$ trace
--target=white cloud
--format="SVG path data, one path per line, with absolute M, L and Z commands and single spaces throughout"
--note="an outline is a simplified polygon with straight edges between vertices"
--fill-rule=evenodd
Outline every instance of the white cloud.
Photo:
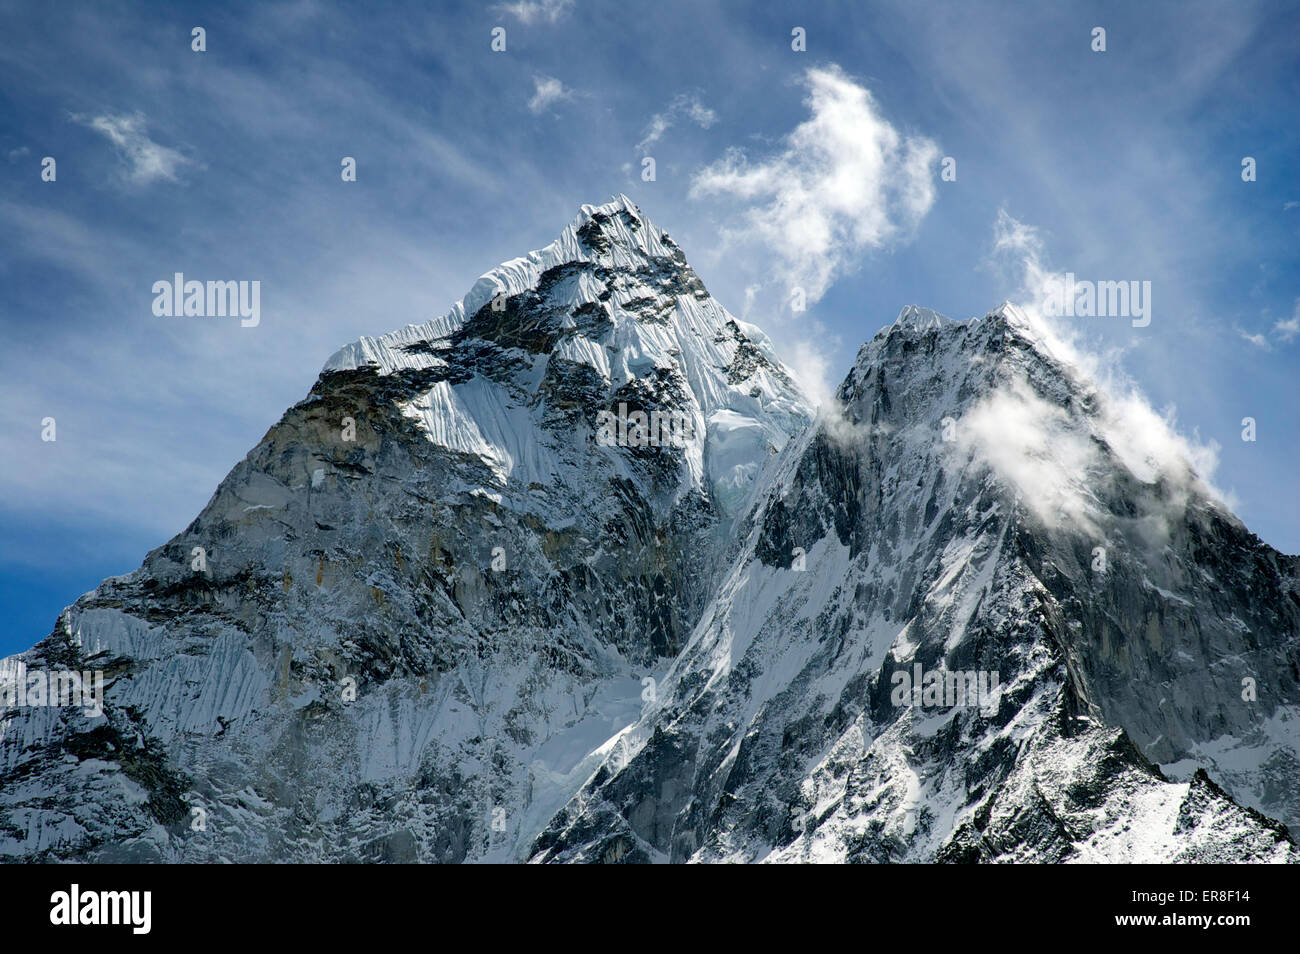
M 813 327 L 822 334 L 815 339 L 801 339 L 793 341 L 784 351 L 782 360 L 806 399 L 817 409 L 817 426 L 824 434 L 844 447 L 862 446 L 873 433 L 873 426 L 865 422 L 855 422 L 849 419 L 842 404 L 836 397 L 836 387 L 831 376 L 832 355 L 842 343 L 838 336 L 829 334 L 818 321 Z
M 1099 532 L 1089 513 L 1085 480 L 1096 459 L 1086 435 L 1078 432 L 1064 410 L 1038 396 L 1023 379 L 1016 379 L 992 392 L 963 415 L 957 428 L 958 446 L 988 463 L 1018 494 L 1021 500 L 1049 526 L 1057 527 L 1067 521 L 1095 535 Z
M 528 103 L 529 110 L 535 114 L 540 114 L 554 104 L 572 99 L 573 95 L 572 91 L 563 86 L 562 82 L 556 78 L 537 75 L 534 79 L 535 91 Z
M 691 196 L 728 195 L 747 204 L 740 226 L 723 230 L 728 242 L 764 246 L 777 258 L 766 270 L 787 288 L 802 287 L 810 305 L 821 298 L 838 275 L 855 264 L 864 252 L 907 241 L 936 200 L 931 168 L 940 154 L 937 145 L 929 138 L 904 136 L 881 115 L 872 94 L 835 66 L 809 69 L 802 78 L 811 115 L 785 138 L 780 153 L 754 163 L 739 149 L 731 149 L 724 158 L 700 171 L 692 181 Z
M 556 24 L 572 7 L 574 0 L 515 0 L 517 1 L 499 4 L 497 8 L 512 15 L 525 25 L 543 21 Z
M 1010 315 L 1037 344 L 1039 349 L 1061 362 L 1078 385 L 1094 393 L 1096 407 L 1095 424 L 1083 419 L 1069 420 L 1060 409 L 1019 383 L 998 390 L 989 405 L 964 415 L 959 431 L 1004 478 L 1014 485 L 1046 521 L 1067 514 L 1078 525 L 1091 530 L 1096 526 L 1088 516 L 1091 496 L 1082 479 L 1088 468 L 1107 464 L 1098 457 L 1102 444 L 1136 478 L 1146 484 L 1165 479 L 1171 492 L 1170 512 L 1184 505 L 1190 492 L 1207 494 L 1232 507 L 1232 500 L 1211 483 L 1218 461 L 1219 445 L 1179 434 L 1173 407 L 1158 413 L 1120 368 L 1115 354 L 1096 355 L 1084 347 L 1067 319 L 1048 316 L 1042 306 L 1047 288 L 1065 277 L 1047 267 L 1040 233 L 1000 209 L 994 230 L 995 260 L 1011 265 L 1018 274 L 1013 296 L 1025 304 L 1008 308 Z M 1163 515 L 1151 514 L 1155 526 L 1163 525 Z
M 1284 343 L 1288 343 L 1300 335 L 1300 299 L 1296 299 L 1292 317 L 1288 319 L 1276 321 L 1273 330 L 1277 337 Z
M 1052 292 L 1064 279 L 1063 273 L 1051 270 L 1046 266 L 1044 244 L 1037 229 L 1015 219 L 1000 208 L 994 226 L 994 264 L 1010 267 L 1014 299 L 1019 303 L 1018 314 L 1022 316 L 1037 338 L 1052 355 L 1090 376 L 1099 372 L 1100 364 L 1096 358 L 1078 345 L 1076 331 L 1064 324 L 1064 319 L 1049 318 L 1044 307 Z
M 667 130 L 673 126 L 680 117 L 685 117 L 699 126 L 706 129 L 713 125 L 717 118 L 716 113 L 701 102 L 697 94 L 678 94 L 664 111 L 654 115 L 647 126 L 642 139 L 636 146 L 636 152 L 642 153 L 661 138 Z
M 157 143 L 146 134 L 146 118 L 139 112 L 131 115 L 104 115 L 93 117 L 73 115 L 72 119 L 104 135 L 112 144 L 126 164 L 128 180 L 138 184 L 145 184 L 156 181 L 176 181 L 178 169 L 192 161 L 175 150 Z
M 1271 331 L 1274 340 L 1280 344 L 1288 344 L 1300 335 L 1300 299 L 1297 298 L 1291 318 L 1277 320 L 1273 325 Z M 1238 332 L 1243 339 L 1266 351 L 1272 351 L 1274 342 L 1266 333 L 1249 333 L 1239 328 Z

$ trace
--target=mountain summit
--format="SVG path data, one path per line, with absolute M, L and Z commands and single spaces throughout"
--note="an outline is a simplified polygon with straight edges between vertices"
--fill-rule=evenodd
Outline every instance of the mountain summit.
M 715 303 L 673 240 L 624 197 L 582 211 L 551 245 L 491 270 L 442 318 L 348 345 L 331 357 L 313 388 L 227 476 L 197 519 L 129 575 L 108 580 L 67 609 L 36 648 L 0 663 L 0 687 L 34 671 L 102 672 L 102 709 L 22 705 L 0 716 L 0 858 L 56 861 L 889 861 L 1296 860 L 1284 823 L 1299 823 L 1300 561 L 1268 549 L 1236 520 L 1171 443 L 1057 355 L 1012 305 L 965 323 L 911 305 L 860 351 L 832 406 L 814 415 L 763 335 Z
M 12 678 L 27 670 L 104 671 L 104 713 L 50 707 L 8 709 L 0 726 L 0 856 L 31 859 L 199 861 L 512 859 L 582 782 L 601 742 L 637 717 L 644 685 L 684 645 L 707 602 L 760 469 L 812 414 L 763 335 L 716 304 L 673 240 L 623 198 L 586 207 L 550 246 L 491 270 L 442 318 L 347 346 L 330 358 L 314 387 L 227 476 L 195 521 L 127 576 L 110 579 L 63 612 L 50 636 L 0 669 Z

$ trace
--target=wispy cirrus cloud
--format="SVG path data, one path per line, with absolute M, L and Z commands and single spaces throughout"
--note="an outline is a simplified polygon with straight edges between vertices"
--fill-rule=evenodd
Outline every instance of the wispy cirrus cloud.
M 940 156 L 936 143 L 925 136 L 905 136 L 883 116 L 871 92 L 835 66 L 808 69 L 801 81 L 808 91 L 805 104 L 812 114 L 785 137 L 778 153 L 754 162 L 738 148 L 696 174 L 691 187 L 691 197 L 729 196 L 747 205 L 738 224 L 723 231 L 729 241 L 763 246 L 776 255 L 776 280 L 803 290 L 808 304 L 820 300 L 838 275 L 855 265 L 864 253 L 909 240 L 937 197 L 930 169 Z
M 645 130 L 643 137 L 636 147 L 637 152 L 642 152 L 661 138 L 680 118 L 684 117 L 702 128 L 707 129 L 717 121 L 717 113 L 702 103 L 698 95 L 694 93 L 683 93 L 675 97 L 665 110 L 653 115 Z
M 1284 343 L 1288 343 L 1300 335 L 1300 298 L 1296 298 L 1293 314 L 1289 319 L 1279 320 L 1274 325 L 1273 330 L 1278 339 Z
M 558 103 L 570 100 L 574 97 L 573 91 L 564 86 L 559 79 L 538 74 L 534 79 L 534 93 L 527 104 L 530 111 L 535 114 L 540 114 Z
M 516 1 L 498 4 L 496 8 L 513 16 L 526 25 L 541 22 L 556 23 L 565 16 L 574 5 L 574 0 L 514 0 Z
M 156 142 L 146 133 L 147 121 L 142 112 L 130 114 L 89 116 L 73 114 L 71 118 L 105 136 L 114 147 L 125 164 L 127 179 L 136 184 L 146 184 L 158 181 L 178 181 L 178 169 L 191 164 L 191 160 L 176 150 Z
M 1260 332 L 1250 333 L 1238 328 L 1239 335 L 1245 340 L 1265 351 L 1271 351 L 1275 344 L 1282 345 L 1288 344 L 1300 336 L 1300 298 L 1296 298 L 1291 317 L 1275 321 L 1269 333 Z

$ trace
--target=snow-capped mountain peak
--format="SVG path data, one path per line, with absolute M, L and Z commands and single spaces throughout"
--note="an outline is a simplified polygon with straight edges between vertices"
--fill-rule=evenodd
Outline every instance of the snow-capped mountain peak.
M 902 307 L 891 327 L 920 331 L 936 328 L 951 323 L 952 319 L 938 313 L 931 309 L 913 304 Z
M 767 341 L 715 303 L 674 243 L 624 197 L 584 209 L 551 245 L 488 271 L 443 317 L 349 345 L 330 359 L 313 388 L 228 475 L 196 520 L 128 576 L 107 580 L 64 612 L 51 635 L 0 673 L 63 666 L 105 670 L 103 713 L 24 708 L 0 721 L 0 856 L 110 860 L 515 860 L 584 777 L 601 744 L 636 718 L 645 685 L 685 643 L 735 542 L 729 527 L 749 506 L 757 474 L 811 415 Z M 208 815 L 206 835 L 187 827 L 191 807 Z
M 624 195 L 602 205 L 586 205 L 552 244 L 488 271 L 445 316 L 376 338 L 365 338 L 337 352 L 325 366 L 323 377 L 369 369 L 383 375 L 414 374 L 419 378 L 401 406 L 435 442 L 488 460 L 499 478 L 548 485 L 556 472 L 553 447 L 591 429 L 599 410 L 671 414 L 683 420 L 682 479 L 677 491 L 707 485 L 720 509 L 733 515 L 743 508 L 760 459 L 780 449 L 808 417 L 807 404 L 761 332 L 735 319 L 711 297 L 677 245 Z M 585 408 L 586 414 L 556 413 L 557 406 Z M 509 428 L 499 425 L 506 408 L 513 415 Z M 516 444 L 539 450 L 525 454 Z
M 446 339 L 494 299 L 506 300 L 536 287 L 544 274 L 575 263 L 594 263 L 609 269 L 639 270 L 655 259 L 675 259 L 685 263 L 684 255 L 666 234 L 647 219 L 628 197 L 621 195 L 601 205 L 584 204 L 575 218 L 550 245 L 498 265 L 480 277 L 465 296 L 444 315 L 421 324 L 414 324 L 376 338 L 365 337 L 338 350 L 326 363 L 322 372 L 341 371 L 371 365 L 386 373 L 404 367 L 425 367 L 431 363 L 428 355 L 421 354 L 418 346 Z M 589 285 L 574 282 L 564 288 L 568 303 L 574 307 L 595 302 L 599 293 Z

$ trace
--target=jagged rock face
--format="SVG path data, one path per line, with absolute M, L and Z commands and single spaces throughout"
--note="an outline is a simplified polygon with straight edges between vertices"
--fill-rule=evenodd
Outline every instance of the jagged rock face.
M 346 347 L 331 359 L 307 399 L 289 410 L 224 481 L 196 520 L 128 577 L 110 579 L 64 612 L 53 634 L 21 659 L 29 667 L 106 671 L 105 716 L 52 707 L 9 710 L 0 724 L 0 857 L 53 860 L 280 860 L 449 861 L 516 858 L 590 772 L 599 744 L 638 716 L 644 675 L 661 670 L 693 631 L 731 548 L 730 524 L 749 509 L 757 472 L 811 416 L 765 339 L 717 306 L 672 240 L 623 198 L 586 208 L 553 245 L 489 272 L 444 318 Z M 600 411 L 673 415 L 687 424 L 678 443 L 608 447 L 599 440 Z
M 1297 560 L 1273 552 L 1248 533 L 1176 459 L 1144 454 L 1107 396 L 1057 359 L 1013 307 L 980 319 L 959 324 L 913 307 L 862 349 L 838 396 L 844 408 L 789 445 L 763 485 L 746 542 L 693 636 L 663 680 L 655 706 L 614 741 L 603 764 L 533 845 L 538 861 L 1147 861 L 1296 860 L 1286 828 L 1255 811 L 1297 822 Z M 994 704 L 962 705 L 962 696 L 911 696 L 901 676 L 920 673 L 988 674 Z M 1244 677 L 1257 680 L 1257 698 L 1242 698 Z

